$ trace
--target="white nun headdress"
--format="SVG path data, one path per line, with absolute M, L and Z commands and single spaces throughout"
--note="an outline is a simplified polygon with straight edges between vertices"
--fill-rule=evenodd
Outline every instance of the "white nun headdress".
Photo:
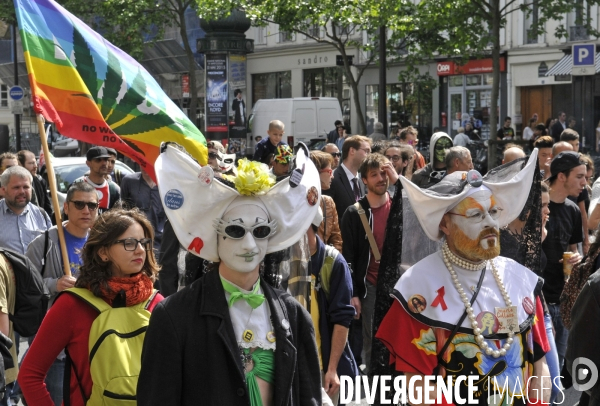
M 257 199 L 257 203 L 266 209 L 270 221 L 276 221 L 276 233 L 269 239 L 267 253 L 278 251 L 293 245 L 305 234 L 317 212 L 321 195 L 319 172 L 301 148 L 296 157 L 296 167 L 291 176 L 283 179 L 271 187 L 264 187 L 268 169 L 266 165 L 255 162 L 244 161 L 244 165 L 251 167 L 253 171 L 244 172 L 241 164 L 238 168 L 238 180 L 243 183 L 241 194 L 231 182 L 225 182 L 215 177 L 212 169 L 208 166 L 202 167 L 187 154 L 172 145 L 168 144 L 163 147 L 155 165 L 160 196 L 167 216 L 181 244 L 194 254 L 210 261 L 219 261 L 217 246 L 217 233 L 213 225 L 214 219 L 221 219 L 236 198 Z M 254 188 L 261 181 L 263 188 Z
M 478 191 L 490 191 L 499 207 L 503 209 L 498 220 L 500 227 L 504 227 L 518 217 L 527 201 L 536 167 L 538 163 L 537 156 L 538 150 L 534 149 L 525 167 L 520 171 L 521 161 L 515 161 L 492 170 L 482 178 L 477 171 L 461 172 L 455 172 L 445 177 L 437 184 L 428 189 L 421 189 L 403 176 L 400 177 L 403 187 L 406 192 L 412 208 L 421 226 L 429 238 L 436 241 L 442 238 L 443 234 L 439 228 L 443 215 L 454 207 L 465 198 Z

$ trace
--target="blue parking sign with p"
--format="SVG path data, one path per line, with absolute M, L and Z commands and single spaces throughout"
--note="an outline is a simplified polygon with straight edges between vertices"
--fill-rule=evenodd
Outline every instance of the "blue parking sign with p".
M 572 52 L 573 56 L 573 67 L 586 66 L 595 66 L 595 44 L 578 44 L 573 46 Z

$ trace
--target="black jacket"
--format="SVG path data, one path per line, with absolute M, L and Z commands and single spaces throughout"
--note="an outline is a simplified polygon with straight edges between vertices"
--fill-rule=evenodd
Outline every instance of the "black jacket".
M 163 405 L 193 406 L 206 405 L 249 406 L 250 402 L 237 343 L 235 339 L 227 303 L 218 272 L 212 271 L 188 287 L 167 298 L 154 309 L 146 335 L 142 355 L 142 362 L 137 391 L 137 403 L 144 406 Z M 313 327 L 309 313 L 288 294 L 274 289 L 261 280 L 261 285 L 270 308 L 277 345 L 275 353 L 275 374 L 273 406 L 321 405 L 321 377 Z
M 342 248 L 342 254 L 352 271 L 353 291 L 353 297 L 366 298 L 366 276 L 370 258 L 370 246 L 367 238 L 366 233 L 355 205 L 351 205 L 345 212 L 342 218 L 340 225 L 343 243 Z M 369 203 L 366 196 L 358 200 L 364 211 L 372 231 L 371 211 Z
M 572 365 L 575 360 L 579 358 L 586 358 L 597 366 L 600 365 L 600 352 L 598 348 L 600 333 L 600 270 L 592 274 L 581 291 L 571 311 L 571 317 L 572 325 L 569 331 L 568 344 L 565 359 L 568 370 L 573 372 Z M 597 382 L 590 390 L 590 405 L 596 405 L 600 404 L 600 383 Z M 573 379 L 576 379 L 576 374 L 572 373 Z
M 323 194 L 331 197 L 334 201 L 338 215 L 338 219 L 342 219 L 343 215 L 347 208 L 355 203 L 354 193 L 347 176 L 341 165 L 333 171 L 333 178 L 330 189 L 324 190 Z M 360 178 L 360 172 L 358 175 L 358 182 L 360 189 L 360 196 L 362 197 L 365 193 L 364 188 L 364 184 Z

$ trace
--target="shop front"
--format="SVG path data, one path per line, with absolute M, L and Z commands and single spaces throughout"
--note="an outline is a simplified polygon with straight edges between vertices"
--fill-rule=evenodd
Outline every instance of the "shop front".
M 453 137 L 457 134 L 459 127 L 465 127 L 466 123 L 471 123 L 482 139 L 489 139 L 490 133 L 490 113 L 493 78 L 492 58 L 477 60 L 472 60 L 463 65 L 459 65 L 452 61 L 438 62 L 436 71 L 440 81 L 440 130 L 445 131 Z M 500 92 L 498 102 L 498 123 L 501 124 L 506 112 L 506 57 L 500 57 Z

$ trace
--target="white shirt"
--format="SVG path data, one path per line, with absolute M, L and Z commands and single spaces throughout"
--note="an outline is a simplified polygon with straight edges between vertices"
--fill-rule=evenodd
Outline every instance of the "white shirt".
M 353 191 L 354 191 L 354 184 L 353 179 L 358 177 L 354 174 L 342 163 L 340 166 L 344 171 L 345 172 L 349 182 L 351 186 Z M 359 191 L 360 193 L 360 188 Z

